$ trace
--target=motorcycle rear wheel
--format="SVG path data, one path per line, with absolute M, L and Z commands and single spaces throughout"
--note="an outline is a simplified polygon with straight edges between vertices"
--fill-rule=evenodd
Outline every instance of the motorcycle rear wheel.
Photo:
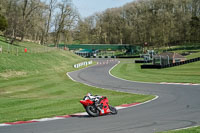
M 114 107 L 109 105 L 109 110 L 110 108 L 111 114 L 113 114 L 114 115 L 118 113 L 117 109 Z
M 99 116 L 100 112 L 95 106 L 90 105 L 86 107 L 86 111 L 89 115 L 90 116 L 95 117 Z

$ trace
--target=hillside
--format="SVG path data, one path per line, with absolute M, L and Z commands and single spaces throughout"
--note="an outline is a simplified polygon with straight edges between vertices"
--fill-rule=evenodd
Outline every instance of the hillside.
M 56 69 L 60 71 L 65 70 L 65 71 L 69 71 L 73 70 L 73 69 L 72 65 L 79 62 L 84 61 L 84 59 L 70 52 L 62 50 L 58 50 L 54 48 L 50 48 L 32 43 L 25 43 L 25 42 L 17 44 L 12 46 L 6 43 L 1 41 L 0 44 L 0 48 L 2 45 L 3 49 L 3 53 L 0 56 L 1 56 L 0 61 L 0 69 L 1 75 L 8 72 L 10 73 L 15 71 L 25 73 L 29 73 L 27 74 L 33 73 L 37 71 L 38 72 L 51 71 Z M 27 48 L 27 53 L 23 53 L 25 48 Z M 18 48 L 18 57 L 16 53 Z M 0 39 L 3 40 L 3 38 Z

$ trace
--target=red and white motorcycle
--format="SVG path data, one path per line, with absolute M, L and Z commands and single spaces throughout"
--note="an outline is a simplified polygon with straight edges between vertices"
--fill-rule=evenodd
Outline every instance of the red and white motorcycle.
M 84 107 L 86 111 L 89 115 L 90 116 L 95 117 L 107 114 L 117 114 L 117 109 L 108 104 L 109 100 L 108 101 L 107 97 L 101 96 L 99 100 L 98 105 L 96 104 L 95 99 L 91 98 L 89 97 L 91 96 L 85 96 L 80 102 Z

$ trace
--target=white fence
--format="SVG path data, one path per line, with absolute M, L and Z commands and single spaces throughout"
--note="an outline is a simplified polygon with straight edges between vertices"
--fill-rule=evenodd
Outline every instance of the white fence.
M 80 67 L 89 65 L 93 63 L 92 61 L 84 61 L 86 62 L 82 62 L 74 65 L 74 68 L 79 68 Z

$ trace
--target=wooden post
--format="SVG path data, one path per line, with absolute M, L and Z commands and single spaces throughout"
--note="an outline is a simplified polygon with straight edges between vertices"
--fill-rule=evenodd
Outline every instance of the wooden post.
M 170 64 L 169 61 L 169 56 L 167 54 L 168 60 L 168 64 Z
M 7 52 L 9 53 L 10 52 L 9 45 L 8 43 L 8 47 Z
M 18 47 L 17 49 L 17 57 L 18 55 Z
M 162 59 L 160 55 L 160 65 L 162 65 Z
M 0 48 L 0 52 L 2 55 L 3 48 L 2 50 L 2 45 Z

